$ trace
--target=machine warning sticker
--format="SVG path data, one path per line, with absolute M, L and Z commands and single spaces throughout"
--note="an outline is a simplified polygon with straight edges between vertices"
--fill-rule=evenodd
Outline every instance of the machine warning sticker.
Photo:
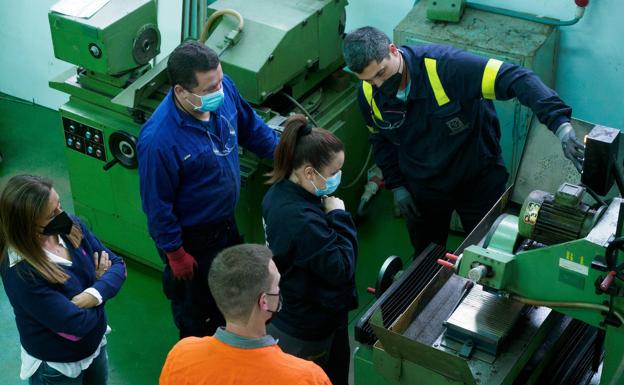
M 588 273 L 589 269 L 587 266 L 568 260 L 569 259 L 560 258 L 559 261 L 559 266 L 562 268 L 582 274 L 588 277 Z
M 524 223 L 531 225 L 535 225 L 539 211 L 541 206 L 537 203 L 533 202 L 529 202 L 527 206 L 524 217 L 523 218 Z

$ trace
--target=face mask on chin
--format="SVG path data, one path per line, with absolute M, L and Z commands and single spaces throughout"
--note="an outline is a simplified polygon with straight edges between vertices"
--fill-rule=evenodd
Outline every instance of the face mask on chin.
M 401 67 L 401 63 L 400 63 L 399 68 L 396 73 L 395 73 L 383 82 L 379 88 L 379 91 L 385 95 L 391 97 L 396 95 L 399 90 L 399 87 L 403 77 L 402 71 L 400 71 Z M 401 55 L 401 61 L 403 60 Z

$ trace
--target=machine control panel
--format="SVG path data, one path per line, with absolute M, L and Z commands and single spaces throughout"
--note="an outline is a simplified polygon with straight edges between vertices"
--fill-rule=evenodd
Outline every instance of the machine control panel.
M 104 143 L 103 131 L 64 117 L 63 116 L 63 123 L 65 139 L 65 145 L 69 148 L 105 162 L 106 160 L 106 153 Z

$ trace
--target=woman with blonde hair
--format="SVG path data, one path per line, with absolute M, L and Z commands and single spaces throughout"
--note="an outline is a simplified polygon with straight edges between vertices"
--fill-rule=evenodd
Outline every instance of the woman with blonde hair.
M 106 331 L 109 330 L 103 304 L 117 294 L 126 276 L 125 266 L 122 260 L 106 248 L 84 225 L 61 209 L 59 197 L 50 180 L 39 176 L 19 175 L 11 178 L 0 195 L 0 273 L 6 293 L 13 308 L 21 344 L 21 367 L 20 378 L 34 385 L 43 384 L 102 385 L 107 383 Z

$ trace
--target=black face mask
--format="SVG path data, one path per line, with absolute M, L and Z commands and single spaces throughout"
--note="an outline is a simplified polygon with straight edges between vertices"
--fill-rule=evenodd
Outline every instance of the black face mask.
M 383 82 L 379 88 L 380 92 L 384 94 L 389 97 L 395 96 L 397 94 L 402 78 L 403 77 L 401 73 L 397 72 Z
M 71 230 L 73 225 L 72 221 L 65 211 L 64 211 L 54 217 L 44 228 L 42 234 L 45 235 L 58 235 L 60 234 L 65 235 L 69 234 Z
M 383 82 L 379 88 L 380 92 L 389 97 L 397 96 L 396 95 L 399 89 L 400 84 L 402 80 L 403 76 L 402 72 L 398 70 L 398 71 Z M 404 59 L 401 56 L 401 61 L 399 70 Z
M 278 304 L 275 310 L 271 310 L 267 309 L 268 313 L 272 313 L 272 317 L 265 321 L 265 325 L 268 325 L 271 321 L 272 319 L 275 315 L 277 313 L 281 310 L 282 306 L 282 298 L 281 293 L 274 294 L 270 293 L 265 293 L 266 295 L 273 296 L 279 296 L 278 300 Z

